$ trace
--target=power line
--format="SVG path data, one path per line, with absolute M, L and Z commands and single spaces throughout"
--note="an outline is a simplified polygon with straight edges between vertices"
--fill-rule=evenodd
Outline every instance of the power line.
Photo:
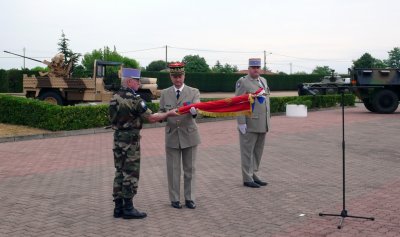
M 323 61 L 340 62 L 352 62 L 352 60 L 344 59 L 323 59 L 311 58 L 307 58 L 292 56 L 280 54 L 274 53 L 270 53 L 273 55 L 275 55 L 285 57 L 297 59 L 301 60 L 316 61 Z
M 133 50 L 123 51 L 118 52 L 120 53 L 129 53 L 134 52 L 147 51 L 157 49 L 165 48 L 165 46 L 161 46 L 159 47 L 150 48 L 142 49 Z
M 170 46 L 167 47 L 181 50 L 196 51 L 208 52 L 219 53 L 230 53 L 247 54 L 252 54 L 257 53 L 261 54 L 264 52 L 262 51 L 234 51 L 220 50 L 204 49 L 186 48 Z

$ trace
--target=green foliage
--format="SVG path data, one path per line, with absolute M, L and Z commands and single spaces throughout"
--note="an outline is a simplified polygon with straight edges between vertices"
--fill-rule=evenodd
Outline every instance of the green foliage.
M 389 56 L 388 60 L 385 60 L 385 63 L 389 66 L 387 67 L 396 68 L 400 68 L 400 49 L 399 47 L 395 47 L 394 49 L 388 52 Z
M 59 48 L 58 49 L 60 52 L 64 54 L 64 62 L 67 64 L 72 63 L 72 65 L 71 70 L 73 71 L 77 65 L 79 58 L 82 55 L 78 53 L 74 53 L 70 48 L 69 50 L 69 42 L 68 44 L 69 39 L 67 39 L 63 31 L 62 30 L 61 38 L 58 40 L 60 40 L 58 44 Z
M 304 71 L 296 71 L 298 72 L 294 72 L 293 75 L 307 75 L 308 73 Z
M 108 114 L 108 105 L 82 106 L 59 106 L 50 104 L 37 100 L 26 98 L 16 97 L 4 95 L 0 95 L 0 122 L 5 123 L 29 126 L 53 131 L 82 129 L 100 127 L 109 125 Z M 274 97 L 270 98 L 271 104 L 271 113 L 284 112 L 286 104 L 295 101 L 300 104 L 306 104 L 312 101 L 311 108 L 319 108 L 335 106 L 340 100 L 340 95 L 331 95 L 327 96 L 305 96 L 299 97 L 295 96 L 287 97 Z M 355 101 L 355 96 L 349 94 L 345 96 L 345 105 L 354 105 Z M 159 103 L 146 103 L 148 108 L 154 112 L 159 110 Z M 202 99 L 203 103 L 205 101 L 217 100 L 219 99 Z
M 0 122 L 14 124 L 23 125 L 55 131 L 64 130 L 73 130 L 100 127 L 109 125 L 108 114 L 108 105 L 82 106 L 61 106 L 49 104 L 38 100 L 26 98 L 9 96 L 5 95 L 0 95 Z M 159 105 L 154 103 L 147 103 L 148 108 L 155 112 L 159 110 Z
M 115 48 L 112 52 L 108 46 L 107 46 L 103 49 L 94 50 L 90 53 L 87 53 L 83 56 L 82 63 L 86 70 L 91 71 L 93 71 L 94 67 L 94 61 L 97 60 L 111 61 L 116 62 L 120 62 L 124 64 L 124 67 L 131 68 L 139 68 L 139 63 L 134 59 L 133 59 L 120 55 Z M 113 70 L 118 71 L 118 68 Z M 110 69 L 111 71 L 111 66 Z
M 50 70 L 48 69 L 50 68 L 46 67 L 37 66 L 29 70 L 34 71 L 43 72 L 47 72 Z
M 363 68 L 367 69 L 374 68 L 385 68 L 388 66 L 381 60 L 377 59 L 373 57 L 368 53 L 364 53 L 360 58 L 354 61 L 353 62 L 353 68 Z
M 190 86 L 198 88 L 201 92 L 231 92 L 235 91 L 235 87 L 237 80 L 245 74 L 227 73 L 185 73 L 185 83 Z M 297 90 L 298 84 L 306 82 L 319 82 L 322 76 L 318 75 L 314 75 L 310 74 L 306 75 L 281 75 L 278 74 L 274 75 L 261 75 L 266 78 L 269 86 L 271 90 L 275 91 L 284 90 Z M 157 82 L 159 89 L 164 89 L 170 87 L 172 84 L 168 73 L 162 72 L 142 72 L 142 76 L 147 77 L 154 77 L 158 79 Z
M 206 60 L 198 55 L 186 55 L 183 59 L 182 61 L 185 63 L 185 71 L 188 72 L 210 72 L 210 70 L 209 66 L 206 62 Z
M 9 87 L 8 92 L 17 93 L 19 93 L 23 91 L 23 82 L 22 77 L 23 79 L 23 74 L 27 74 L 29 76 L 33 75 L 38 76 L 39 74 L 39 72 L 26 69 L 18 70 L 20 69 L 10 69 L 9 71 L 8 69 L 6 76 L 6 80 L 8 81 Z
M 312 74 L 316 74 L 325 76 L 330 75 L 331 75 L 333 69 L 332 69 L 328 66 L 316 66 L 314 70 L 313 69 Z
M 9 90 L 9 81 L 7 77 L 7 71 L 2 69 L 0 69 L 0 93 L 8 92 Z
M 216 64 L 212 67 L 211 71 L 213 72 L 220 73 L 233 73 L 238 71 L 238 69 L 236 65 L 233 65 L 233 66 L 226 63 L 227 64 L 223 65 L 217 60 Z
M 111 51 L 109 47 L 104 47 L 104 51 L 103 49 L 94 50 L 90 53 L 86 53 L 83 57 L 82 64 L 85 68 L 85 73 L 93 72 L 94 66 L 94 61 L 97 60 L 111 61 L 115 62 L 119 62 L 123 63 L 124 67 L 131 68 L 139 68 L 139 63 L 134 59 L 129 58 L 121 55 L 117 52 L 115 48 Z M 106 71 L 105 80 L 104 80 L 106 84 L 113 84 L 119 85 L 120 81 L 118 77 L 118 73 L 119 67 L 108 66 Z M 86 75 L 92 76 L 92 73 Z
M 156 60 L 158 61 L 153 61 L 146 67 L 146 71 L 160 71 L 166 69 L 167 69 L 167 63 L 165 61 L 161 60 Z
M 296 99 L 288 102 L 287 104 L 300 105 L 304 105 L 308 108 L 311 108 L 312 105 L 312 101 L 310 100 L 304 100 L 300 98 L 302 97 L 297 97 Z

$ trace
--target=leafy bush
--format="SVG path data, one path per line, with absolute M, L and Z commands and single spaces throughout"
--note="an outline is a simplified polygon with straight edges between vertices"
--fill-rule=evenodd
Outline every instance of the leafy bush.
M 54 131 L 65 130 L 72 130 L 99 127 L 109 125 L 108 116 L 108 105 L 82 106 L 63 106 L 53 105 L 37 100 L 26 98 L 16 97 L 4 95 L 0 95 L 0 122 L 14 124 L 23 125 L 50 130 Z M 340 95 L 329 95 L 327 96 L 308 96 L 274 97 L 270 98 L 271 113 L 281 112 L 285 112 L 285 107 L 288 102 L 295 101 L 299 103 L 310 103 L 307 101 L 312 101 L 311 108 L 319 108 L 335 106 L 340 100 Z M 345 105 L 354 105 L 356 96 L 348 94 L 344 98 Z M 159 103 L 147 103 L 148 108 L 154 112 L 158 111 L 159 107 Z M 202 99 L 202 101 L 219 100 L 217 99 Z

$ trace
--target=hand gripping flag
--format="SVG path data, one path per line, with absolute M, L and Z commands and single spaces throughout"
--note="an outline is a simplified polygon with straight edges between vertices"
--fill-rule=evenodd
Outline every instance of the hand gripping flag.
M 191 104 L 178 108 L 177 114 L 184 114 L 189 113 L 190 107 L 195 107 L 199 113 L 206 116 L 215 117 L 235 116 L 246 115 L 251 115 L 254 106 L 253 105 L 255 101 L 254 99 L 263 89 L 261 88 L 253 94 L 245 94 L 238 96 L 233 97 L 214 101 L 202 102 Z

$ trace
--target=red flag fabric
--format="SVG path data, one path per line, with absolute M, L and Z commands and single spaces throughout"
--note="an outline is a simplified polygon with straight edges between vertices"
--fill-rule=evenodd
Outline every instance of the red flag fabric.
M 254 103 L 254 98 L 253 100 L 254 95 L 262 91 L 262 87 L 253 94 L 245 94 L 238 96 L 233 97 L 214 101 L 202 102 L 197 103 L 184 106 L 178 108 L 178 114 L 184 114 L 189 113 L 190 107 L 195 107 L 200 114 L 212 117 L 238 116 L 243 115 L 250 115 L 252 111 L 252 107 L 251 104 Z

